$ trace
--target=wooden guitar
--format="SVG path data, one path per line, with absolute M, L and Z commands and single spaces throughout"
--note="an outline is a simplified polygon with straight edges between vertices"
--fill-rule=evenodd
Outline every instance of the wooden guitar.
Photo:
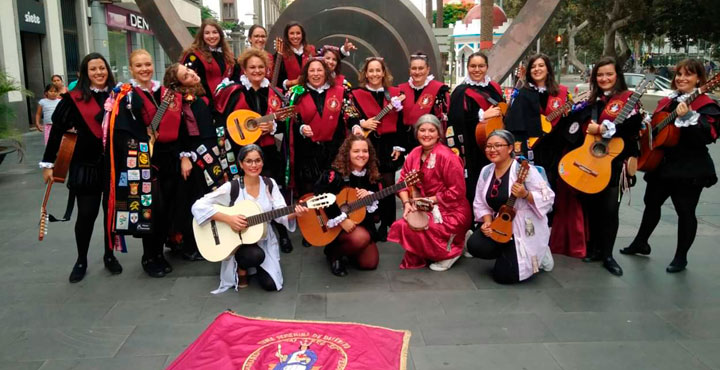
M 199 251 L 206 260 L 213 262 L 221 261 L 232 255 L 239 246 L 256 243 L 265 237 L 267 230 L 267 223 L 272 220 L 295 212 L 295 204 L 286 207 L 264 212 L 257 203 L 251 200 L 240 200 L 231 207 L 216 205 L 212 206 L 218 211 L 229 215 L 242 215 L 246 217 L 248 224 L 248 228 L 239 233 L 235 231 L 226 223 L 210 220 L 200 225 L 193 219 L 193 230 Z M 317 209 L 326 207 L 335 202 L 335 194 L 322 194 L 299 202 L 299 204 L 311 209 Z
M 277 86 L 278 76 L 279 78 L 279 72 L 280 66 L 282 62 L 282 57 L 284 49 L 283 46 L 283 42 L 281 38 L 277 37 L 274 41 L 274 47 L 276 51 L 276 57 L 274 63 L 271 85 L 269 86 Z
M 289 106 L 278 110 L 270 114 L 263 116 L 253 111 L 242 109 L 232 112 L 228 117 L 226 121 L 226 129 L 234 143 L 243 146 L 254 143 L 264 134 L 258 125 L 265 122 L 270 122 L 274 120 L 282 120 L 292 115 L 295 110 L 295 106 Z
M 641 153 L 638 159 L 638 169 L 642 171 L 651 171 L 657 168 L 661 162 L 664 155 L 663 147 L 672 147 L 678 144 L 681 132 L 680 129 L 674 125 L 677 115 L 676 111 L 670 112 L 660 111 L 653 115 L 651 123 L 641 131 Z M 697 97 L 706 92 L 711 90 L 720 83 L 720 74 L 716 74 L 713 78 L 690 95 L 684 102 L 688 105 L 694 101 Z
M 386 115 L 394 109 L 392 102 L 387 105 L 374 117 L 372 119 L 379 121 Z M 405 99 L 404 93 L 390 99 L 393 100 L 400 103 Z M 363 134 L 366 138 L 375 130 L 362 128 Z
M 358 224 L 362 222 L 366 215 L 366 206 L 370 205 L 375 201 L 386 197 L 406 187 L 414 184 L 420 181 L 421 174 L 416 170 L 408 173 L 403 181 L 383 189 L 380 191 L 359 199 L 357 198 L 356 189 L 348 187 L 340 191 L 336 198 L 336 203 L 342 212 L 346 213 L 351 220 Z M 317 209 L 306 213 L 297 219 L 301 232 L 306 241 L 315 246 L 324 246 L 335 240 L 342 230 L 340 225 L 331 228 L 327 226 L 328 218 L 323 209 Z M 313 196 L 311 194 L 306 194 L 300 199 L 306 199 Z
M 479 122 L 476 126 L 475 131 L 475 135 L 476 141 L 479 147 L 483 148 L 485 146 L 488 137 L 493 131 L 503 129 L 504 127 L 504 119 L 506 115 L 508 108 L 507 103 L 503 102 L 499 102 L 493 107 L 498 107 L 501 113 L 499 116 L 493 117 Z
M 607 187 L 611 176 L 611 163 L 614 158 L 621 153 L 625 145 L 621 138 L 606 139 L 599 135 L 586 134 L 584 142 L 581 146 L 569 152 L 560 160 L 558 168 L 559 175 L 567 184 L 580 191 L 589 194 L 599 193 Z M 632 111 L 641 97 L 655 78 L 655 75 L 647 75 L 627 101 L 614 121 L 616 126 L 621 125 Z
M 516 211 L 514 205 L 516 201 L 516 197 L 511 194 L 505 205 L 502 205 L 496 216 L 491 223 L 490 228 L 491 233 L 490 238 L 499 243 L 507 243 L 512 237 L 513 233 L 512 231 L 513 221 L 516 215 Z M 523 184 L 529 172 L 529 162 L 523 159 L 519 172 L 516 183 Z
M 153 152 L 154 144 L 157 138 L 157 131 L 162 118 L 167 110 L 170 104 L 174 101 L 175 97 L 174 91 L 168 87 L 163 95 L 162 100 L 152 120 L 151 124 L 147 127 L 147 131 L 149 138 L 149 149 L 150 157 L 152 157 Z
M 49 219 L 47 209 L 47 205 L 51 191 L 52 186 L 55 182 L 64 183 L 66 179 L 76 143 L 77 135 L 75 132 L 66 132 L 63 136 L 53 169 L 53 179 L 47 183 L 46 188 L 41 207 L 41 212 L 40 219 L 38 240 L 42 241 L 47 234 Z
M 574 104 L 587 101 L 590 95 L 590 91 L 585 91 L 578 95 L 575 100 L 569 98 L 566 103 L 552 111 L 546 116 L 541 114 L 540 118 L 541 122 L 541 129 L 544 134 L 549 134 L 558 122 L 561 117 L 569 112 Z M 540 138 L 538 137 L 532 137 L 528 139 L 528 147 L 532 148 Z

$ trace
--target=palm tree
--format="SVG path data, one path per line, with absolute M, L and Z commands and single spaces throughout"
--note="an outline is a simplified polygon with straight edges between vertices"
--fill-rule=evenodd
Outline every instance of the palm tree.
M 481 49 L 491 49 L 493 42 L 493 25 L 494 19 L 493 15 L 494 9 L 494 4 L 493 0 L 481 0 Z
M 2 98 L 11 92 L 16 91 L 25 96 L 32 96 L 31 92 L 23 88 L 3 70 L 0 70 L 0 164 L 6 155 L 14 151 L 18 152 L 19 161 L 22 161 L 24 154 L 24 147 L 20 133 L 13 125 L 16 117 L 14 110 L 8 104 L 4 102 Z

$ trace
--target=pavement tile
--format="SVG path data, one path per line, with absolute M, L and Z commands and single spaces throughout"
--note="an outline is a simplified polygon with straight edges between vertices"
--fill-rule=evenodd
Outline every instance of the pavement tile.
M 48 360 L 39 370 L 97 370 L 95 369 L 112 370 L 139 369 L 145 370 L 158 369 L 163 369 L 168 356 L 149 356 L 123 357 L 92 359 L 60 360 Z
M 387 272 L 390 280 L 391 291 L 396 292 L 421 291 L 438 290 L 438 291 L 451 290 L 475 290 L 475 286 L 469 276 L 464 271 L 453 272 L 449 272 L 453 269 L 443 272 L 437 272 L 427 269 L 418 269 L 414 270 L 397 270 Z
M 539 318 L 537 314 L 531 313 L 467 313 L 463 315 L 441 316 L 426 319 L 419 324 L 426 345 L 456 345 L 479 344 L 530 343 L 554 342 L 558 340 L 550 330 Z
M 653 291 L 625 288 L 603 287 L 592 288 L 594 289 L 578 288 L 550 289 L 545 291 L 547 295 L 551 297 L 562 310 L 568 312 L 613 312 L 667 310 L 675 309 L 678 307 L 671 301 Z
M 106 315 L 95 322 L 95 326 L 112 325 L 139 325 L 148 324 L 197 323 L 207 298 L 191 298 L 169 299 L 164 298 L 152 300 L 132 301 L 118 301 Z
M 302 294 L 309 293 L 350 292 L 372 291 L 379 292 L 387 292 L 390 288 L 390 283 L 386 272 L 380 271 L 360 271 L 350 268 L 347 276 L 343 277 L 338 277 L 331 274 L 326 263 L 320 268 L 327 271 L 322 276 L 312 277 L 301 276 L 298 285 L 298 292 Z
M 109 302 L 98 302 L 94 303 L 75 303 L 53 304 L 16 304 L 6 307 L 4 314 L 0 315 L 0 328 L 4 329 L 55 328 L 88 327 L 93 323 L 101 319 L 110 311 L 114 304 Z
M 720 310 L 716 309 L 712 310 L 682 310 L 657 312 L 658 315 L 684 334 L 688 336 L 688 339 L 720 339 L 720 333 Z
M 675 370 L 680 369 L 687 370 L 694 369 L 703 370 L 710 369 L 689 353 L 676 342 L 668 341 L 653 341 L 649 342 L 597 342 L 575 343 L 549 343 L 545 346 L 564 370 L 582 369 L 587 370 L 627 369 L 648 370 Z
M 502 313 L 509 312 L 520 313 L 559 312 L 563 309 L 548 295 L 546 290 L 535 290 L 531 289 L 513 290 L 489 289 L 466 292 L 441 292 L 435 294 L 436 298 L 440 301 L 445 312 L 449 315 L 460 315 L 470 312 Z
M 208 324 L 183 325 L 139 325 L 125 341 L 117 353 L 116 357 L 158 356 L 165 355 L 177 355 L 183 351 L 207 328 Z
M 711 368 L 720 369 L 720 351 L 717 350 L 720 348 L 720 340 L 679 340 L 678 343 L 689 352 L 699 359 L 704 364 Z
M 558 370 L 562 370 L 544 346 L 540 344 L 491 344 L 487 345 L 430 346 L 411 349 L 416 370 L 450 370 L 455 369 L 459 370 L 476 369 L 480 368 L 500 370 L 509 369 Z
M 609 341 L 629 341 L 686 339 L 685 336 L 662 319 L 652 313 L 624 312 L 574 312 L 570 313 L 542 313 L 538 315 L 545 324 L 560 342 Z
M 322 320 L 326 318 L 326 313 L 327 299 L 325 294 L 302 294 L 297 296 L 297 300 L 295 314 L 295 319 L 310 320 Z
M 46 362 L 42 361 L 22 362 L 10 362 L 0 361 L 0 369 L 7 370 L 37 370 Z

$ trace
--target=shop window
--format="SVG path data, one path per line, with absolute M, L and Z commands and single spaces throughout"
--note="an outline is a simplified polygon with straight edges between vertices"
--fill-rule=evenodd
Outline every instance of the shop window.
M 127 35 L 126 32 L 108 30 L 109 52 L 109 61 L 111 69 L 116 81 L 128 81 L 131 77 L 129 72 L 128 47 Z

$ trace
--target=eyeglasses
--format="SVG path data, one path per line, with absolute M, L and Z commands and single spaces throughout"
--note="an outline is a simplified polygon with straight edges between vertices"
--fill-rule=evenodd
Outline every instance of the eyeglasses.
M 498 150 L 503 147 L 509 146 L 509 144 L 492 144 L 490 145 L 486 145 L 484 148 L 485 151 L 494 150 Z
M 495 179 L 490 190 L 490 198 L 494 198 L 498 196 L 499 192 L 499 186 L 501 185 L 502 181 L 502 179 L 495 178 Z
M 241 162 L 248 166 L 255 164 L 253 165 L 261 165 L 263 162 L 264 161 L 260 158 L 254 160 L 250 159 L 246 159 Z

